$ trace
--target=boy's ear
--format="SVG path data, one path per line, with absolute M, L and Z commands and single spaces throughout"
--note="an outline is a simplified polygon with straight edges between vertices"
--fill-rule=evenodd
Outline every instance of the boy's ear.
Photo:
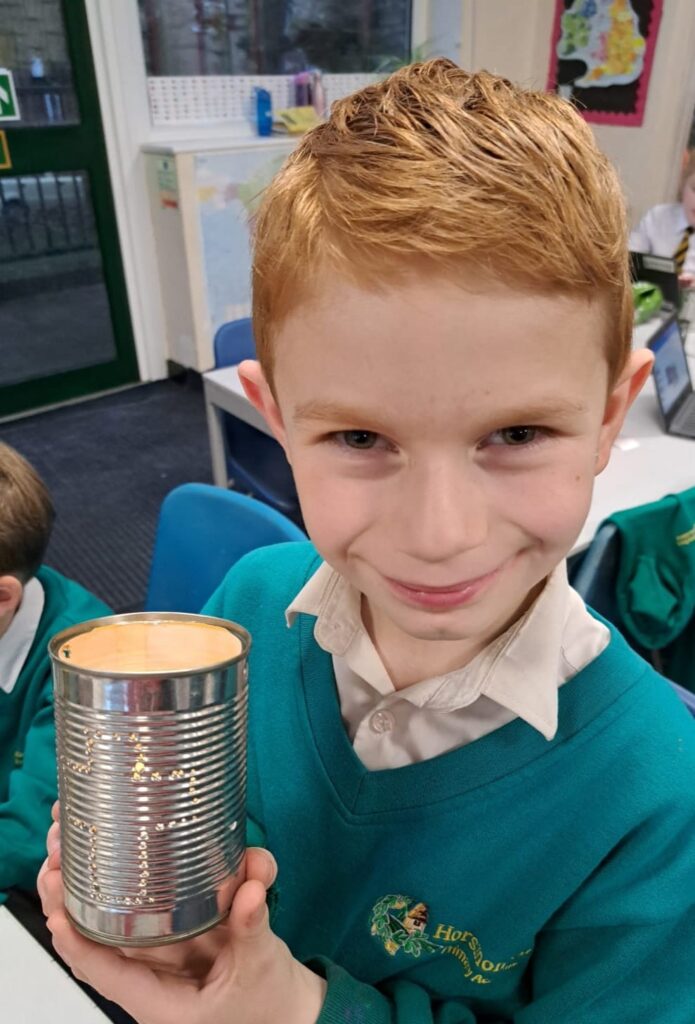
M 621 429 L 628 410 L 650 375 L 654 358 L 653 354 L 645 348 L 631 352 L 625 367 L 613 389 L 608 396 L 599 438 L 595 474 L 602 472 L 609 460 L 612 446 Z
M 251 403 L 261 414 L 268 424 L 273 434 L 288 455 L 286 433 L 279 407 L 259 362 L 255 360 L 245 360 L 238 365 L 239 377 L 247 397 Z
M 0 621 L 6 616 L 12 617 L 21 603 L 23 592 L 23 585 L 17 577 L 10 575 L 0 576 Z

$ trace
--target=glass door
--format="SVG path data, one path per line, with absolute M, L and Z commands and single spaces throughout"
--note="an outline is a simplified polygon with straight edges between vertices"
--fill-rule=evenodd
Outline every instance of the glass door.
M 77 0 L 0 0 L 0 417 L 136 381 L 138 375 L 84 4 Z

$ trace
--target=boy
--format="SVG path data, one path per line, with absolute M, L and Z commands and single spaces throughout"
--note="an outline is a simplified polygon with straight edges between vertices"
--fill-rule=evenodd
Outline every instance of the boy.
M 526 92 L 486 73 L 469 75 L 444 59 L 409 67 L 333 106 L 329 121 L 308 134 L 269 189 L 258 223 L 254 271 L 254 326 L 260 362 L 240 365 L 248 396 L 267 418 L 292 464 L 311 545 L 295 544 L 255 551 L 232 570 L 206 611 L 238 620 L 252 631 L 248 815 L 279 869 L 272 922 L 265 911 L 264 892 L 276 875 L 269 855 L 253 849 L 227 924 L 183 949 L 139 954 L 132 963 L 71 930 L 62 907 L 58 831 L 53 828 L 40 885 L 56 947 L 78 973 L 147 1023 L 196 1021 L 200 1024 L 383 1024 L 691 1022 L 695 876 L 694 726 L 668 686 L 568 588 L 564 564 L 589 506 L 594 476 L 604 468 L 628 406 L 650 373 L 650 354 L 630 351 L 631 307 L 623 204 L 616 178 L 578 114 L 556 96 Z
M 695 150 L 685 154 L 680 181 L 679 202 L 656 205 L 648 210 L 637 227 L 630 235 L 629 244 L 632 251 L 673 258 L 681 285 L 690 288 L 695 284 L 695 246 L 692 239 L 695 223 Z
M 46 647 L 53 634 L 75 623 L 110 612 L 107 607 L 80 586 L 41 564 L 49 539 L 55 512 L 45 485 L 19 452 L 0 442 L 0 903 L 4 902 L 10 887 L 32 890 L 43 855 L 45 830 L 50 821 L 50 809 L 57 792 L 51 665 Z

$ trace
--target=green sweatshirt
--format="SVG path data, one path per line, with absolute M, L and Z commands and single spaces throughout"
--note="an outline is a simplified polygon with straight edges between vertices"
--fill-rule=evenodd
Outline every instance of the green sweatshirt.
M 79 585 L 47 567 L 42 567 L 36 575 L 44 588 L 45 602 L 35 637 L 15 686 L 9 695 L 0 688 L 0 903 L 4 902 L 6 890 L 14 886 L 33 891 L 38 870 L 45 856 L 45 838 L 51 822 L 50 811 L 57 794 L 57 786 L 51 664 L 47 650 L 48 641 L 56 633 L 76 623 L 110 613 L 108 607 Z
M 259 549 L 236 564 L 205 610 L 241 623 L 251 631 L 248 812 L 280 864 L 273 927 L 298 958 L 328 978 L 328 991 L 319 1024 L 469 1024 L 476 1021 L 530 1024 L 691 1024 L 695 1016 L 695 725 L 668 686 L 614 631 L 603 654 L 559 689 L 559 730 L 550 743 L 520 718 L 464 747 L 407 767 L 369 772 L 355 755 L 341 719 L 331 658 L 313 639 L 314 617 L 301 614 L 290 630 L 284 624 L 284 609 L 320 564 L 311 544 L 293 543 Z
M 679 494 L 669 495 L 659 501 L 616 513 L 605 521 L 617 527 L 620 535 L 615 590 L 617 607 L 627 635 L 645 650 L 659 652 L 661 670 L 667 676 L 695 693 L 695 487 Z

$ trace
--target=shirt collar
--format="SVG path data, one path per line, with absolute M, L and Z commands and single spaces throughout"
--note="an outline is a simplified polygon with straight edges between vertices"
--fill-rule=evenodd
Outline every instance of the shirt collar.
M 682 203 L 678 203 L 676 213 L 676 229 L 682 234 L 690 225 Z
M 541 594 L 523 616 L 464 667 L 396 691 L 361 620 L 361 594 L 327 563 L 322 564 L 286 609 L 286 621 L 290 627 L 299 613 L 316 616 L 314 635 L 321 649 L 346 660 L 350 668 L 381 693 L 444 713 L 466 707 L 483 695 L 518 715 L 550 740 L 557 731 L 558 703 L 557 692 L 566 637 L 565 632 L 572 592 L 567 580 L 566 567 L 563 561 L 551 573 Z
M 0 640 L 0 688 L 9 695 L 16 684 L 34 639 L 41 617 L 45 601 L 44 587 L 35 576 L 24 587 L 21 602 L 7 630 Z

